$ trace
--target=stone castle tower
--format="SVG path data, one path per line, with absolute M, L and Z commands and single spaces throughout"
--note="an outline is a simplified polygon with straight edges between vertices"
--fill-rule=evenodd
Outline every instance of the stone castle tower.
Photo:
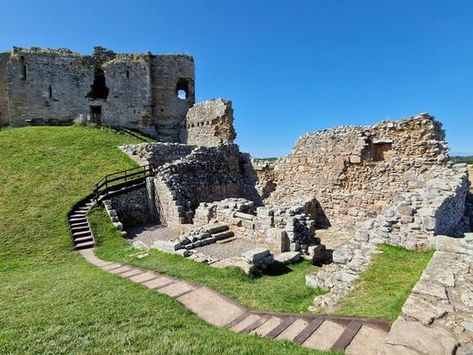
M 69 124 L 75 119 L 80 117 L 99 124 L 137 129 L 158 139 L 163 142 L 183 142 L 186 134 L 186 113 L 195 103 L 194 79 L 194 59 L 190 55 L 118 54 L 101 47 L 95 47 L 92 55 L 81 55 L 66 49 L 45 49 L 37 48 L 25 49 L 13 47 L 11 52 L 0 53 L 0 126 L 9 126 L 16 127 L 31 124 Z

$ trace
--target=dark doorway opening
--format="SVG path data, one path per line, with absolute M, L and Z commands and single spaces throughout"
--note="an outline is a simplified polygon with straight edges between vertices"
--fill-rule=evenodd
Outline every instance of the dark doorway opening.
M 102 68 L 97 68 L 95 69 L 94 78 L 94 82 L 91 86 L 91 90 L 87 95 L 88 98 L 95 99 L 106 99 L 108 96 L 109 90 L 107 86 L 106 85 L 105 74 Z
M 100 106 L 90 106 L 90 121 L 98 125 L 101 125 L 102 121 L 102 107 Z

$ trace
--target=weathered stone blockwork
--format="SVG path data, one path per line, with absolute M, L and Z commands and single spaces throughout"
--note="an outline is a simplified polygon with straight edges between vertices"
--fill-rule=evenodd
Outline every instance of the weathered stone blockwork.
M 216 99 L 199 103 L 193 106 L 188 112 L 186 118 L 186 123 L 187 127 L 186 134 L 186 138 L 187 144 L 203 146 L 216 146 L 223 143 L 233 143 L 236 135 L 233 125 L 233 111 L 231 102 L 223 99 Z
M 301 196 L 311 196 L 317 199 L 321 208 L 317 223 L 349 226 L 377 215 L 393 202 L 394 197 L 399 192 L 414 188 L 418 185 L 417 177 L 429 166 L 445 163 L 448 157 L 444 134 L 440 123 L 427 114 L 395 122 L 384 122 L 368 127 L 357 127 L 353 126 L 339 127 L 309 134 L 299 139 L 290 155 L 277 161 L 274 168 L 276 189 L 264 203 L 277 205 L 287 203 Z
M 9 117 L 9 105 L 8 88 L 7 67 L 8 61 L 10 57 L 9 53 L 0 53 L 0 127 L 7 126 L 10 120 Z
M 160 211 L 162 223 L 191 223 L 195 210 L 200 202 L 218 201 L 230 197 L 246 197 L 251 199 L 257 197 L 254 187 L 254 182 L 249 174 L 243 167 L 251 166 L 248 155 L 239 153 L 237 144 L 224 144 L 217 147 L 197 147 L 186 157 L 164 165 L 157 170 L 155 182 L 156 192 L 156 203 Z
M 93 54 L 84 56 L 66 49 L 53 50 L 36 48 L 28 49 L 15 48 L 9 53 L 0 53 L 0 121 L 1 125 L 22 126 L 28 124 L 67 124 L 77 119 L 110 125 L 137 129 L 164 142 L 181 142 L 185 135 L 185 117 L 188 110 L 195 102 L 194 83 L 194 61 L 191 56 L 185 55 L 118 54 L 100 47 L 96 47 Z M 184 97 L 178 97 L 180 91 L 184 92 Z

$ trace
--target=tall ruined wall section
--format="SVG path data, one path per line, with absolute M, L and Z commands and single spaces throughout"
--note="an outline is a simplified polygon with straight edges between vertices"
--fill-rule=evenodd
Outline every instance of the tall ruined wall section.
M 191 145 L 210 146 L 216 146 L 223 143 L 232 143 L 236 137 L 236 133 L 233 127 L 233 110 L 231 101 L 226 100 L 220 99 L 204 101 L 193 106 L 188 112 L 186 118 L 186 142 Z
M 27 124 L 27 120 L 34 120 L 38 119 L 70 122 L 81 114 L 87 114 L 88 103 L 86 97 L 94 78 L 93 64 L 79 55 L 68 50 L 43 50 L 35 49 L 29 50 L 13 49 L 8 64 L 8 79 L 10 110 L 10 125 L 15 126 L 22 126 Z
M 150 56 L 144 55 L 117 55 L 117 57 L 103 64 L 106 82 L 109 92 L 107 99 L 103 104 L 103 112 L 102 123 L 109 125 L 137 129 L 152 136 L 156 135 L 154 121 L 152 116 L 151 75 Z
M 151 63 L 151 75 L 152 109 L 157 139 L 162 142 L 185 142 L 185 119 L 187 111 L 195 104 L 195 90 L 194 61 L 192 56 L 186 55 L 159 55 L 153 57 Z M 181 93 L 182 96 L 177 95 Z
M 419 187 L 418 176 L 430 166 L 440 164 L 445 164 L 448 157 L 447 149 L 441 124 L 428 114 L 423 114 L 412 118 L 395 122 L 384 122 L 368 127 L 339 127 L 310 134 L 300 138 L 290 155 L 278 161 L 274 169 L 276 189 L 264 203 L 269 204 L 283 204 L 304 196 L 315 197 L 320 205 L 318 224 L 352 225 L 377 215 L 393 202 L 394 196 L 400 192 Z
M 0 127 L 6 126 L 10 124 L 9 113 L 9 105 L 8 90 L 7 67 L 10 56 L 10 53 L 0 53 Z

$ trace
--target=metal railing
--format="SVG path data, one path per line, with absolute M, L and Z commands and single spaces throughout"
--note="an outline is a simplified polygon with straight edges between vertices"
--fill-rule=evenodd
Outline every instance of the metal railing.
M 144 181 L 148 177 L 153 175 L 154 171 L 153 166 L 150 164 L 138 167 L 116 172 L 106 175 L 99 181 L 95 184 L 94 189 L 94 199 L 97 201 L 107 196 L 109 193 L 118 191 L 137 184 Z

